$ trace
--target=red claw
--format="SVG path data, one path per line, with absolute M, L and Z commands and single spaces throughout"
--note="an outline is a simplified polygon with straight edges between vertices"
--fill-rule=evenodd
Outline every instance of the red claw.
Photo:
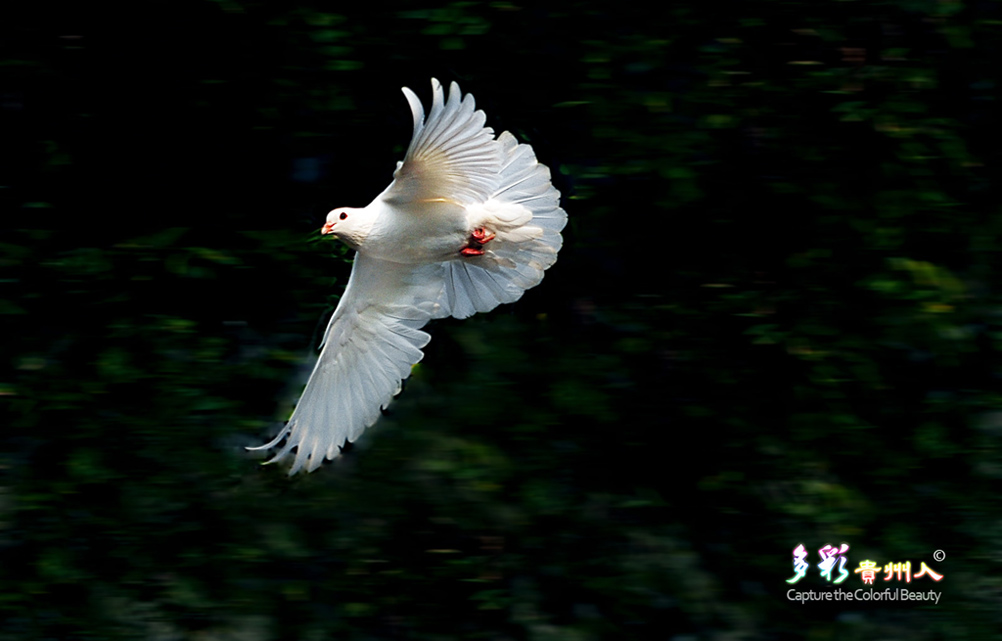
M 479 244 L 483 245 L 489 242 L 495 238 L 495 234 L 487 232 L 484 228 L 477 228 L 472 231 L 471 236 L 472 239 Z
M 495 238 L 495 234 L 487 232 L 483 227 L 474 229 L 471 233 L 467 246 L 460 250 L 460 254 L 464 256 L 480 256 L 484 254 L 483 246 Z

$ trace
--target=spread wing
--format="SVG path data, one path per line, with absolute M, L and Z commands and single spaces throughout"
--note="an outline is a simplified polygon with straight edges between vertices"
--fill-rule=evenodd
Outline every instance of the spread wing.
M 401 389 L 401 381 L 409 376 L 412 366 L 423 358 L 422 348 L 430 341 L 430 335 L 420 329 L 430 319 L 449 315 L 439 302 L 443 285 L 440 265 L 413 266 L 394 263 L 356 254 L 348 285 L 327 327 L 323 348 L 298 405 L 284 428 L 275 439 L 255 450 L 273 448 L 288 435 L 288 439 L 270 463 L 280 461 L 297 448 L 290 476 L 304 467 L 311 472 L 325 460 L 335 458 L 346 440 L 353 441 L 380 417 L 380 412 Z
M 382 195 L 382 199 L 396 204 L 441 199 L 465 205 L 485 202 L 496 189 L 503 158 L 501 147 L 490 127 L 485 127 L 486 116 L 482 111 L 476 110 L 473 96 L 468 94 L 463 98 L 457 83 L 451 83 L 448 100 L 444 100 L 442 85 L 432 78 L 433 97 L 431 109 L 426 120 L 423 105 L 413 91 L 406 87 L 402 89 L 411 108 L 414 120 L 414 132 L 404 160 L 398 164 L 392 183 Z

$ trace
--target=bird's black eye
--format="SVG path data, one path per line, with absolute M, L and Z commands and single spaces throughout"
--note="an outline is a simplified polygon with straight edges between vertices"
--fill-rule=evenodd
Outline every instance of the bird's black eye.
M 347 213 L 343 212 L 339 215 L 340 220 L 345 220 L 347 217 Z

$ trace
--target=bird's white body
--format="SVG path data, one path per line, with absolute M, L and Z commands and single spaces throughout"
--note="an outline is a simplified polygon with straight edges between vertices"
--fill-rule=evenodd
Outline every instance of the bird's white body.
M 419 329 L 430 319 L 451 316 L 463 318 L 515 300 L 542 280 L 544 270 L 554 264 L 566 218 L 547 168 L 537 162 L 531 148 L 505 132 L 495 139 L 469 93 L 464 99 L 453 82 L 446 102 L 440 84 L 433 79 L 433 104 L 426 120 L 422 104 L 411 90 L 403 88 L 414 117 L 414 133 L 404 161 L 398 164 L 392 184 L 365 208 L 338 208 L 329 213 L 323 232 L 333 234 L 357 251 L 348 285 L 328 325 L 324 347 L 296 410 L 276 439 L 258 449 L 270 448 L 289 437 L 273 461 L 280 460 L 297 448 L 291 475 L 305 466 L 309 472 L 338 454 L 341 447 L 374 422 L 418 361 L 430 336 Z
M 375 258 L 403 263 L 420 264 L 450 260 L 465 243 L 471 231 L 468 227 L 464 208 L 456 203 L 446 202 L 413 203 L 404 209 L 384 200 L 380 195 L 364 211 L 373 216 L 373 224 L 364 242 L 364 249 L 356 248 Z M 402 236 L 413 240 L 406 243 L 399 242 Z

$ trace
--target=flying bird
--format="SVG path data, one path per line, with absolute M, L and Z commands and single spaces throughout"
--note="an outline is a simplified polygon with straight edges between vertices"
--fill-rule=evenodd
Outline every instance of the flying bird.
M 348 284 L 327 327 L 319 358 L 291 418 L 274 440 L 253 450 L 269 449 L 288 439 L 270 462 L 280 461 L 296 450 L 290 473 L 318 468 L 324 459 L 334 459 L 346 441 L 354 441 L 365 428 L 373 424 L 401 388 L 431 337 L 421 329 L 431 319 L 453 316 L 460 319 L 518 300 L 524 291 L 540 283 L 546 269 L 555 263 L 567 217 L 546 166 L 538 162 L 531 147 L 505 132 L 496 137 L 470 94 L 463 95 L 454 81 L 445 100 L 441 84 L 432 78 L 432 104 L 427 116 L 417 95 L 406 87 L 402 89 L 414 117 L 413 135 L 403 161 L 398 162 L 391 184 L 365 208 L 337 207 L 328 214 L 320 233 L 336 237 L 356 251 Z

